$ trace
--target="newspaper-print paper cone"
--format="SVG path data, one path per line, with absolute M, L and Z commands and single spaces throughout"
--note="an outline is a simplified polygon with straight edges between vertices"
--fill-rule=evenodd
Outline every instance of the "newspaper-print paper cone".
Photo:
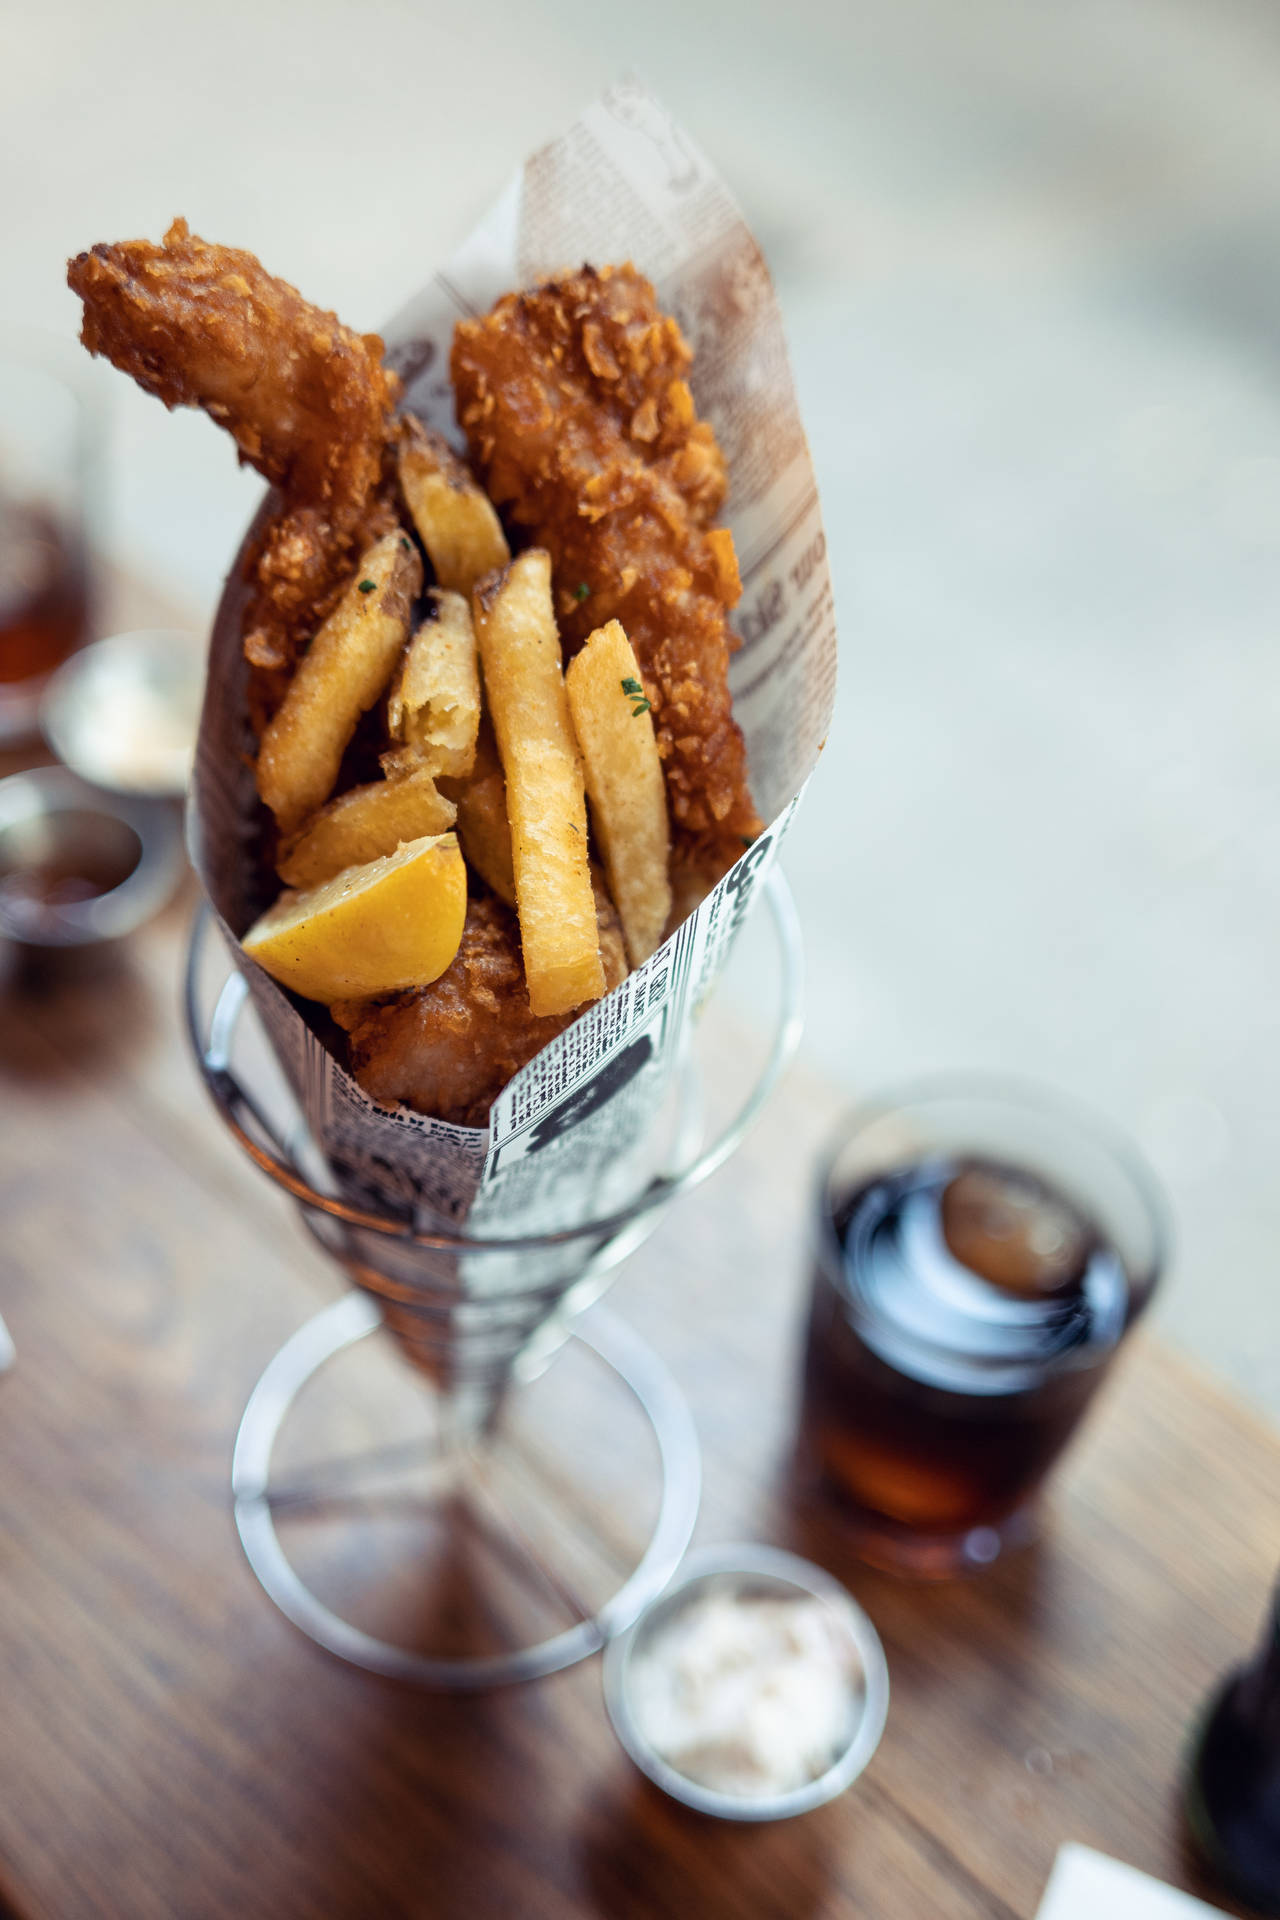
M 777 304 L 762 256 L 724 185 L 694 142 L 639 85 L 614 87 L 562 137 L 533 157 L 451 262 L 406 307 L 386 331 L 389 356 L 405 383 L 405 404 L 459 444 L 447 367 L 453 327 L 460 316 L 486 311 L 501 293 L 586 261 L 634 260 L 680 323 L 695 353 L 691 379 L 699 411 L 711 420 L 729 463 L 727 518 L 739 557 L 745 592 L 733 620 L 742 643 L 731 670 L 736 716 L 746 735 L 752 795 L 768 827 L 716 889 L 651 959 L 537 1056 L 498 1097 L 488 1129 L 465 1129 L 371 1101 L 341 1065 L 341 1044 L 320 1010 L 294 1000 L 240 954 L 259 1013 L 343 1197 L 416 1226 L 465 1222 L 468 1232 L 502 1235 L 562 1231 L 628 1203 L 643 1191 L 660 1164 L 670 1089 L 691 1028 L 772 860 L 828 729 L 835 688 L 835 621 L 816 486 L 794 395 Z M 240 642 L 243 587 L 237 562 L 215 621 L 191 812 L 193 858 L 210 899 L 234 942 L 265 904 Z M 522 1258 L 520 1289 L 546 1303 L 573 1281 L 590 1251 L 577 1241 Z M 444 1255 L 458 1314 L 509 1289 L 487 1254 Z M 385 1274 L 385 1248 L 376 1263 L 361 1257 L 359 1281 L 384 1297 L 413 1279 Z M 392 1316 L 408 1349 L 414 1346 L 391 1299 Z

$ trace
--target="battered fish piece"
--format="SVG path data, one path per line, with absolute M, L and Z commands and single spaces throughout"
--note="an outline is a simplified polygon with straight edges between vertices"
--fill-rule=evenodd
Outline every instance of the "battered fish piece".
M 676 322 L 660 312 L 651 284 L 629 265 L 591 269 L 500 300 L 487 317 L 457 325 L 451 361 L 461 426 L 492 498 L 552 556 L 559 621 L 568 653 L 611 617 L 620 620 L 637 655 L 653 712 L 680 862 L 715 879 L 727 869 L 762 828 L 747 787 L 744 738 L 732 717 L 726 670 L 734 643 L 725 615 L 741 593 L 730 533 L 712 525 L 727 488 L 724 461 L 709 424 L 698 419 L 686 375 L 692 356 Z
M 327 614 L 360 550 L 395 525 L 386 470 L 397 381 L 383 366 L 380 337 L 358 335 L 271 274 L 247 251 L 205 243 L 178 218 L 159 247 L 143 240 L 98 246 L 69 262 L 68 283 L 84 302 L 82 341 L 92 354 L 104 356 L 170 407 L 199 406 L 234 436 L 242 460 L 283 491 L 283 505 L 248 561 L 255 591 L 246 615 L 245 654 L 257 672 L 254 702 L 259 723 L 274 710 L 302 647 Z
M 582 273 L 498 303 L 490 317 L 458 328 L 452 363 L 462 422 L 494 496 L 553 558 L 561 632 L 571 652 L 612 616 L 621 619 L 636 652 L 654 714 L 675 833 L 673 884 L 688 908 L 760 829 L 747 787 L 743 739 L 731 716 L 726 670 L 733 642 L 725 616 L 740 592 L 731 536 L 713 523 L 725 496 L 725 465 L 709 424 L 699 421 L 685 376 L 691 356 L 675 322 L 659 313 L 652 287 L 629 266 Z M 394 374 L 383 368 L 381 340 L 356 334 L 264 270 L 250 253 L 206 244 L 176 220 L 160 246 L 141 241 L 98 247 L 69 263 L 68 281 L 85 303 L 82 339 L 171 407 L 197 405 L 233 434 L 241 457 L 281 492 L 277 510 L 248 555 L 244 651 L 252 669 L 249 710 L 260 738 L 280 704 L 296 665 L 347 589 L 374 590 L 352 570 L 399 523 Z M 351 1070 L 372 1097 L 471 1126 L 486 1126 L 491 1105 L 510 1078 L 574 1019 L 574 1011 L 536 1019 L 529 1009 L 516 914 L 478 879 L 455 960 L 432 985 L 383 999 L 343 1003 L 332 1010 L 349 1035 Z M 483 810 L 476 778 L 458 799 L 460 832 L 494 858 L 478 867 L 502 885 L 510 857 L 499 770 Z M 592 874 L 606 987 L 613 988 L 629 971 L 619 920 L 600 878 Z M 369 777 L 348 763 L 347 780 Z
M 341 1002 L 331 1010 L 349 1036 L 351 1069 L 363 1089 L 383 1105 L 402 1104 L 462 1126 L 486 1127 L 491 1104 L 509 1080 L 576 1017 L 576 1012 L 536 1019 L 530 1012 L 515 914 L 494 896 L 470 899 L 459 951 L 448 970 L 429 986 L 385 1000 Z M 628 970 L 620 923 L 603 887 L 596 881 L 596 896 L 607 989 L 619 984 Z

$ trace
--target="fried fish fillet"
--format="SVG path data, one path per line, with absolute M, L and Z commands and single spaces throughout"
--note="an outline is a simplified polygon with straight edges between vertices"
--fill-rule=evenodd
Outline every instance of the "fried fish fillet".
M 724 464 L 709 425 L 698 420 L 684 375 L 691 357 L 675 323 L 658 312 L 652 288 L 630 268 L 583 273 L 527 296 L 509 296 L 487 319 L 459 329 L 453 360 L 462 420 L 493 494 L 554 556 L 564 639 L 573 649 L 610 616 L 620 618 L 632 639 L 655 711 L 679 858 L 714 878 L 760 828 L 747 788 L 743 741 L 731 715 L 726 677 L 731 640 L 725 616 L 739 592 L 731 536 L 712 524 L 725 494 Z M 281 505 L 248 556 L 244 649 L 253 671 L 250 699 L 259 732 L 278 706 L 299 657 L 340 596 L 359 555 L 397 523 L 393 412 L 398 389 L 377 337 L 357 335 L 265 271 L 251 254 L 202 242 L 177 220 L 159 247 L 141 241 L 98 247 L 69 263 L 68 281 L 85 302 L 83 340 L 170 406 L 199 406 L 234 435 L 241 457 L 281 490 Z M 573 1016 L 534 1017 L 529 1009 L 515 914 L 487 893 L 470 901 L 462 941 L 452 966 L 431 986 L 383 1001 L 350 1002 L 333 1010 L 349 1034 L 352 1071 L 372 1096 L 468 1125 L 484 1125 L 496 1094 Z M 596 890 L 606 986 L 616 985 L 628 971 L 620 924 L 602 885 Z
M 630 265 L 583 270 L 529 292 L 506 295 L 486 317 L 457 325 L 451 363 L 461 426 L 492 498 L 552 556 L 561 632 L 570 652 L 611 617 L 620 620 L 635 650 L 653 710 L 679 860 L 718 878 L 761 829 L 748 789 L 744 741 L 731 711 L 727 672 L 733 642 L 726 614 L 741 592 L 730 534 L 712 524 L 726 494 L 725 464 L 709 423 L 698 419 L 686 375 L 692 356 L 676 322 L 660 312 L 651 284 Z
M 253 590 L 246 616 L 244 652 L 256 671 L 254 702 L 259 722 L 277 705 L 297 656 L 329 610 L 360 550 L 395 523 L 385 492 L 396 378 L 383 367 L 381 339 L 356 334 L 264 270 L 252 253 L 201 241 L 179 218 L 159 246 L 143 241 L 97 246 L 69 262 L 68 283 L 84 302 L 82 341 L 91 353 L 103 355 L 170 407 L 199 406 L 234 436 L 241 457 L 283 492 L 283 504 L 248 561 Z
M 491 1104 L 509 1080 L 576 1017 L 574 1013 L 538 1018 L 530 1013 L 515 914 L 492 895 L 470 899 L 459 951 L 449 969 L 430 985 L 386 1000 L 341 1002 L 331 1010 L 349 1035 L 352 1072 L 366 1092 L 385 1105 L 403 1104 L 462 1126 L 486 1126 Z M 620 923 L 604 889 L 597 883 L 596 893 L 606 987 L 617 985 L 628 971 Z

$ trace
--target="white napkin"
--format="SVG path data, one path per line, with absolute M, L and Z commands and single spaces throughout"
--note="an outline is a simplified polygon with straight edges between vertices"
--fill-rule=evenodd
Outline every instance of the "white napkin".
M 1216 1914 L 1222 1920 L 1221 1911 L 1088 1848 L 1072 1843 L 1060 1847 L 1036 1920 L 1208 1920 Z

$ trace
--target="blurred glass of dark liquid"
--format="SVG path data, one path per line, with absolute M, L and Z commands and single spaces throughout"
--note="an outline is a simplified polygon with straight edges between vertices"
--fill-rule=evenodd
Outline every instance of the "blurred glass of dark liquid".
M 988 1564 L 1032 1534 L 1034 1499 L 1154 1287 L 1164 1254 L 1163 1208 L 1153 1183 L 1129 1150 L 1068 1108 L 1017 1089 L 952 1084 L 882 1102 L 845 1125 L 823 1169 L 817 1198 L 816 1255 L 801 1411 L 801 1457 L 840 1501 L 864 1558 L 887 1569 L 938 1578 Z
M 0 351 L 0 745 L 12 745 L 35 734 L 39 697 L 51 672 L 88 637 L 89 605 L 85 523 L 88 420 L 78 395 L 47 366 Z
M 84 641 L 86 628 L 87 601 L 84 557 L 79 539 L 46 508 L 9 498 L 0 490 L 0 684 L 7 688 L 43 679 Z
M 1257 1911 L 1280 1916 L 1280 1582 L 1255 1660 L 1230 1674 L 1210 1702 L 1193 1743 L 1186 1798 L 1188 1820 L 1197 1845 L 1217 1877 Z

